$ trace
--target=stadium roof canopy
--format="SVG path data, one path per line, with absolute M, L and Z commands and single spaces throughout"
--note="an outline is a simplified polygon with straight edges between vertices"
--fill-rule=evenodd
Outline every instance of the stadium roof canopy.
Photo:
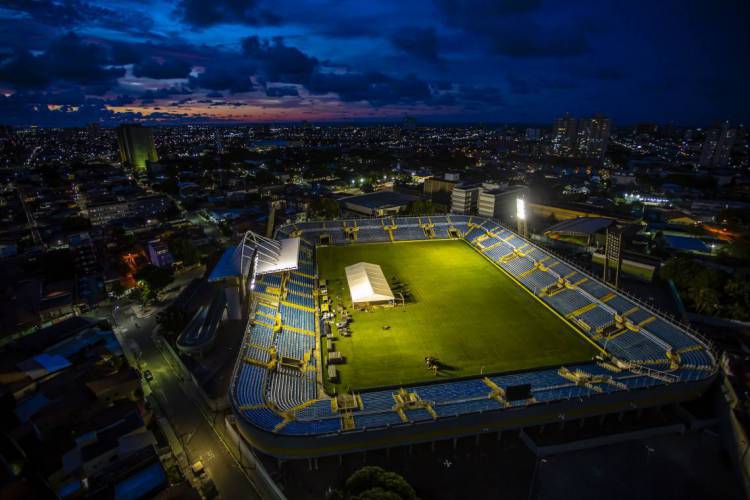
M 370 263 L 360 262 L 346 267 L 345 271 L 353 303 L 375 302 L 394 301 L 394 296 L 380 266 Z
M 380 191 L 359 195 L 350 196 L 339 199 L 344 208 L 359 213 L 370 215 L 376 215 L 384 211 L 389 211 L 396 210 L 400 207 L 405 207 L 410 203 L 418 199 L 418 197 L 394 191 Z
M 300 238 L 293 238 L 278 240 L 267 238 L 248 230 L 239 245 L 227 249 L 209 276 L 209 281 L 217 281 L 232 277 L 247 276 L 251 270 L 257 275 L 294 270 L 298 269 L 298 257 L 300 242 Z
M 615 221 L 614 219 L 598 217 L 579 217 L 572 219 L 564 220 L 546 229 L 544 233 L 556 233 L 580 236 L 590 236 L 612 225 Z

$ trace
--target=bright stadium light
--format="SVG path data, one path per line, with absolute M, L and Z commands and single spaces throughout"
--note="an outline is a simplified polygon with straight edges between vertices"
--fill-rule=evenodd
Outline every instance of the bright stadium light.
M 524 220 L 526 219 L 525 208 L 525 200 L 522 198 L 517 198 L 516 202 L 517 210 L 517 218 L 520 220 Z

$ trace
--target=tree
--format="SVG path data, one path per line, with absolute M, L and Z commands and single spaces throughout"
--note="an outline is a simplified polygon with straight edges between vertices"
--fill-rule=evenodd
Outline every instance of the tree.
M 712 288 L 694 287 L 689 289 L 691 298 L 697 312 L 703 314 L 713 314 L 719 310 L 720 300 L 719 292 Z
M 130 298 L 135 301 L 139 303 L 143 308 L 152 297 L 152 292 L 149 286 L 144 282 L 140 282 L 139 285 L 133 288 L 130 294 Z
M 193 245 L 191 241 L 185 238 L 181 238 L 177 237 L 169 241 L 169 250 L 177 261 L 182 261 L 183 265 L 190 266 L 199 263 L 201 258 L 201 254 Z
M 337 202 L 330 198 L 316 198 L 310 202 L 310 209 L 314 214 L 326 219 L 333 219 L 339 216 L 339 206 Z
M 172 305 L 158 313 L 156 319 L 157 324 L 161 327 L 162 332 L 171 335 L 175 335 L 181 332 L 186 326 L 190 319 L 185 311 Z
M 345 494 L 345 498 L 354 500 L 417 500 L 416 493 L 409 483 L 400 475 L 377 466 L 366 466 L 353 473 L 347 480 L 344 488 Z
M 750 232 L 745 232 L 738 238 L 730 243 L 726 248 L 726 252 L 731 256 L 737 259 L 742 260 L 750 261 Z
M 431 200 L 415 200 L 408 205 L 405 212 L 411 215 L 433 215 L 435 212 L 435 207 Z
M 168 285 L 173 281 L 173 274 L 171 270 L 159 267 L 149 264 L 138 270 L 135 274 L 135 278 L 139 285 L 140 286 L 147 286 L 152 293 L 157 293 Z

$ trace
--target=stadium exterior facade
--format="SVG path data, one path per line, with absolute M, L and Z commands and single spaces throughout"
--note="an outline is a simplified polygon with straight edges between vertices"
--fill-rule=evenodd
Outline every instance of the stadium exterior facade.
M 697 398 L 712 384 L 717 372 L 717 361 L 710 345 L 692 330 L 669 319 L 553 255 L 490 219 L 460 215 L 424 217 L 394 217 L 302 223 L 280 227 L 276 238 L 301 238 L 298 270 L 259 277 L 251 297 L 250 318 L 228 394 L 241 434 L 255 449 L 283 460 L 326 456 L 510 430 L 658 406 Z M 598 358 L 583 364 L 368 391 L 354 396 L 355 405 L 343 408 L 324 393 L 320 342 L 322 325 L 317 300 L 315 249 L 319 243 L 342 245 L 356 243 L 442 239 L 463 239 L 573 327 L 602 353 Z M 530 387 L 530 398 L 511 401 L 506 390 L 523 385 Z M 293 368 L 283 362 L 286 358 L 299 361 Z

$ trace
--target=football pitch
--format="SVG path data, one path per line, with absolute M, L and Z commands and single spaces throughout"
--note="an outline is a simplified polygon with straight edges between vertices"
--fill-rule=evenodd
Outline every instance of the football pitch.
M 318 247 L 317 252 L 318 275 L 328 282 L 329 295 L 334 305 L 342 304 L 351 312 L 351 301 L 344 268 L 359 261 L 380 265 L 388 281 L 395 279 L 408 288 L 411 298 L 405 305 L 392 308 L 352 312 L 351 337 L 335 336 L 334 349 L 342 353 L 346 363 L 338 365 L 339 382 L 326 385 L 341 390 L 358 391 L 380 387 L 439 381 L 453 378 L 523 370 L 588 361 L 597 351 L 570 326 L 523 289 L 502 271 L 462 240 L 384 243 Z M 443 367 L 436 374 L 425 366 L 425 356 L 435 357 Z

